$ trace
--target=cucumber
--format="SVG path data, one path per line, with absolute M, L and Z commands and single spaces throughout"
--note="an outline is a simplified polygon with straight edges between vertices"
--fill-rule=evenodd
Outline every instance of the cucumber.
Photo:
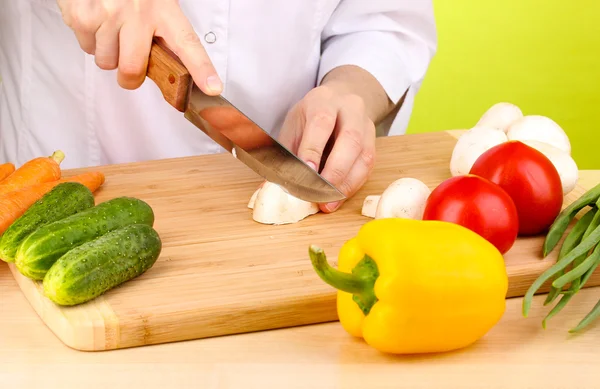
M 140 275 L 153 266 L 160 254 L 162 245 L 159 235 L 152 227 L 146 224 L 132 224 L 112 231 L 96 239 L 83 244 L 69 251 L 57 260 L 46 274 L 43 280 L 43 294 L 56 304 L 70 306 L 87 302 L 103 294 L 107 291 L 119 285 Z
M 16 255 L 15 264 L 20 273 L 31 279 L 41 280 L 56 260 L 70 250 L 118 228 L 131 224 L 146 224 L 152 226 L 154 222 L 154 214 L 152 208 L 142 200 L 130 197 L 119 197 L 101 203 L 91 208 L 41 227 L 27 237 L 21 244 Z
M 85 185 L 75 182 L 65 182 L 57 185 L 32 205 L 17 219 L 7 228 L 0 239 L 0 257 L 6 262 L 15 262 L 15 256 L 18 249 L 24 239 L 39 228 L 53 222 L 78 213 L 94 206 L 95 200 L 92 192 Z

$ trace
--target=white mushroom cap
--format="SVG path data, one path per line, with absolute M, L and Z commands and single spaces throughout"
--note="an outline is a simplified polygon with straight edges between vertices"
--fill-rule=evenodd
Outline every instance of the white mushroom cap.
M 523 117 L 523 113 L 519 107 L 513 104 L 505 102 L 501 102 L 494 105 L 484 113 L 476 125 L 476 127 L 490 127 L 499 129 L 505 132 L 511 124 Z
M 570 193 L 576 186 L 579 176 L 578 166 L 572 157 L 566 152 L 557 148 L 552 145 L 543 142 L 532 140 L 524 140 L 523 143 L 540 151 L 553 163 L 560 176 L 563 190 L 563 195 Z
M 509 127 L 507 135 L 509 140 L 517 140 L 521 141 L 528 140 L 538 141 L 549 144 L 559 149 L 564 151 L 570 155 L 571 153 L 571 146 L 570 141 L 566 133 L 558 124 L 548 117 L 537 115 L 525 116 L 514 123 Z
M 284 191 L 280 186 L 270 182 L 265 182 L 262 187 L 256 190 L 249 201 L 248 207 L 253 209 L 253 219 L 260 223 L 277 225 L 294 223 L 298 222 L 312 214 L 316 214 L 319 210 L 318 204 L 305 201 L 297 198 Z
M 474 127 L 460 136 L 453 150 L 450 163 L 450 171 L 452 176 L 456 176 L 468 174 L 476 160 L 486 151 L 499 144 L 506 142 L 508 139 L 505 133 L 499 129 L 491 127 Z
M 391 183 L 382 194 L 378 202 L 375 217 L 376 219 L 387 218 L 401 218 L 414 219 L 418 220 L 422 219 L 426 203 L 431 191 L 424 183 L 417 179 L 405 177 L 407 178 L 401 178 Z

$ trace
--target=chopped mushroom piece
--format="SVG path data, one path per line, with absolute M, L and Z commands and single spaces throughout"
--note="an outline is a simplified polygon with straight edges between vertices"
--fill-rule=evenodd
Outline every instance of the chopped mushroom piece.
M 254 192 L 248 204 L 249 208 L 253 209 L 253 219 L 257 222 L 264 224 L 270 224 L 277 225 L 295 223 L 300 221 L 313 214 L 319 212 L 318 204 L 305 201 L 297 198 L 284 191 L 280 186 L 270 182 L 265 182 L 262 186 Z
M 379 201 L 381 197 L 380 195 L 367 195 L 363 203 L 361 214 L 366 217 L 375 218 L 377 208 Z
M 256 200 L 258 194 L 260 190 L 260 188 L 258 188 L 252 195 L 250 199 L 248 204 L 248 208 L 252 209 L 254 208 L 254 204 Z

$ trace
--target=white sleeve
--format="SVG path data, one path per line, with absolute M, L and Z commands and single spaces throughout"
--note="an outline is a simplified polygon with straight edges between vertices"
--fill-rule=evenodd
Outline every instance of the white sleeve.
M 371 73 L 380 83 L 393 103 L 396 104 L 409 87 L 414 84 L 420 84 L 437 48 L 437 39 L 432 0 L 341 0 L 322 33 L 322 54 L 317 83 L 320 84 L 327 73 L 338 66 L 347 65 L 356 65 Z

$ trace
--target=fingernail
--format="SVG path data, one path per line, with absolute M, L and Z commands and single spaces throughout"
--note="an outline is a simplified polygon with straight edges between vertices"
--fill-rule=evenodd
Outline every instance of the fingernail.
M 222 84 L 218 76 L 214 75 L 210 75 L 212 76 L 207 77 L 206 82 L 207 86 L 211 91 L 215 92 L 220 93 L 222 89 Z
M 309 166 L 314 170 L 316 170 L 316 164 L 310 161 L 306 162 L 308 166 Z
M 333 211 L 337 210 L 340 204 L 340 202 L 332 202 L 334 203 L 330 203 L 326 204 L 326 207 L 329 212 L 333 212 Z

